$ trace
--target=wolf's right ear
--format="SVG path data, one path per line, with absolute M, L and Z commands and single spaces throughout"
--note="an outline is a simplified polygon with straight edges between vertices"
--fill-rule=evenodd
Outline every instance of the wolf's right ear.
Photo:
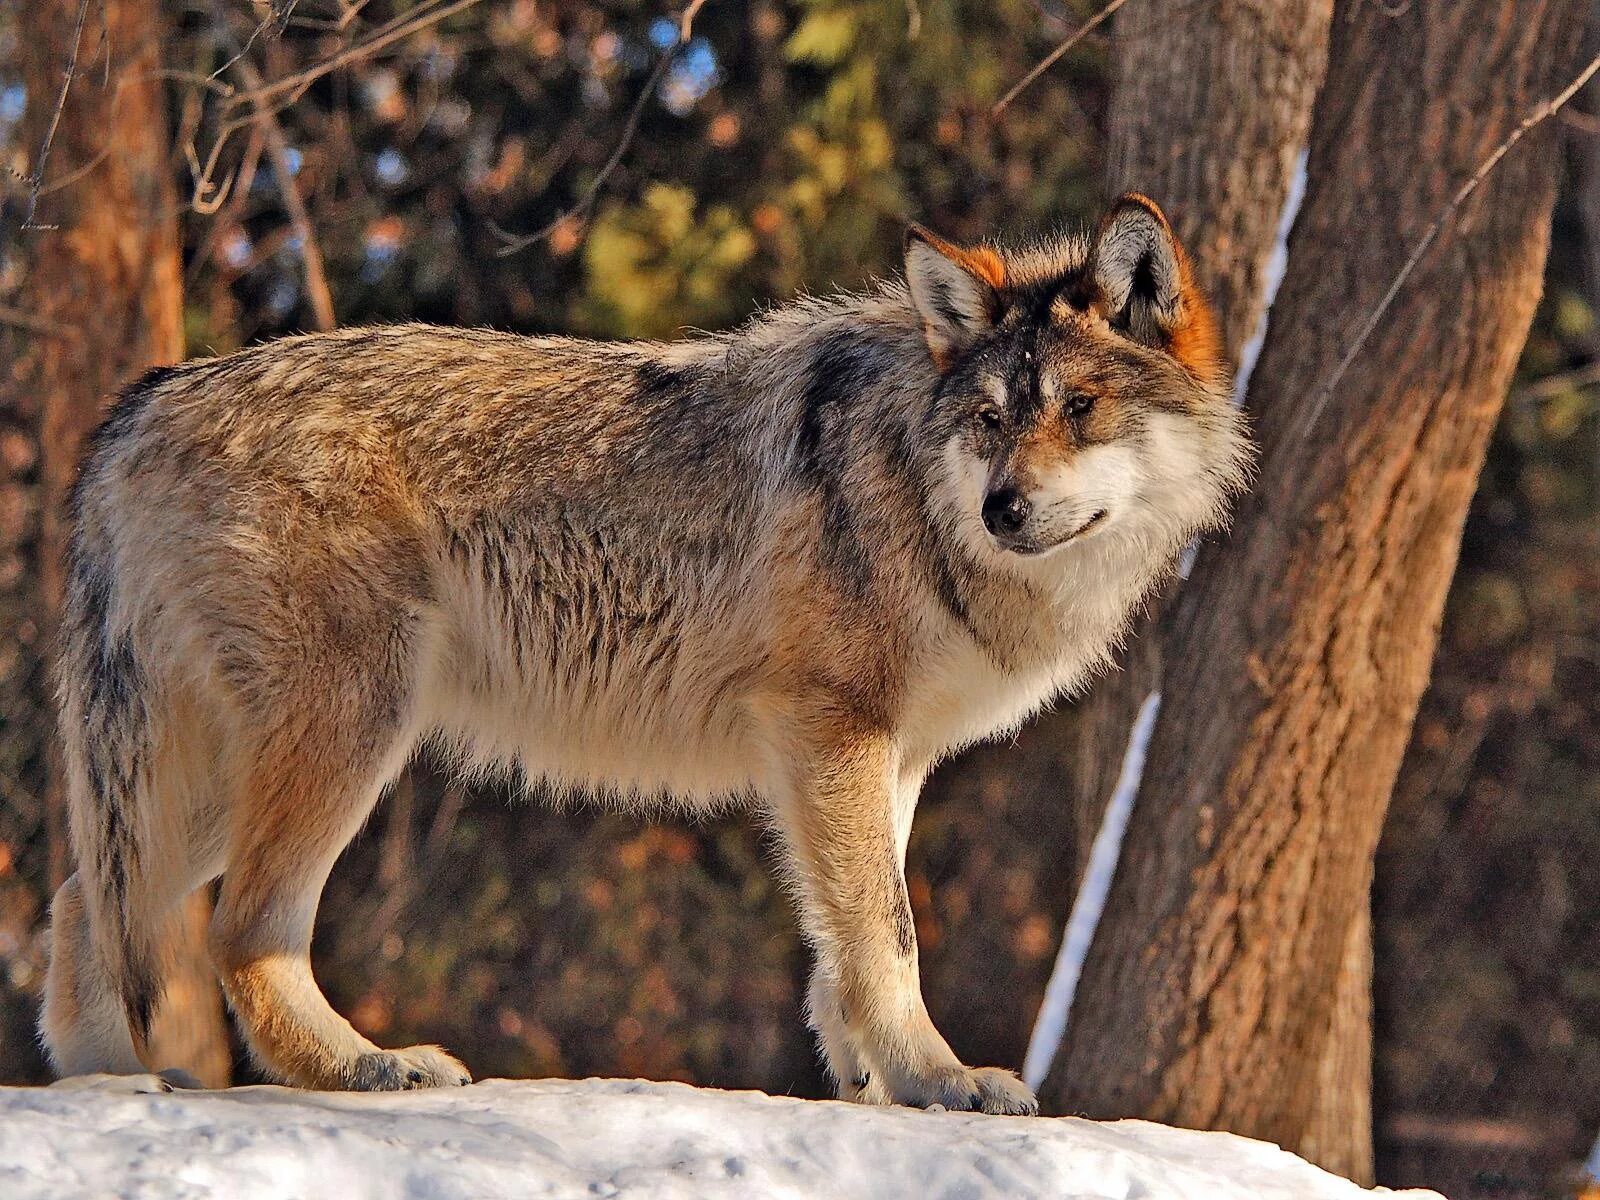
M 905 241 L 906 277 L 911 297 L 921 317 L 930 353 L 938 369 L 945 370 L 964 347 L 992 328 L 1000 313 L 999 289 L 1005 285 L 1005 266 L 999 254 L 989 247 L 966 249 L 950 244 L 917 224 L 908 226 Z

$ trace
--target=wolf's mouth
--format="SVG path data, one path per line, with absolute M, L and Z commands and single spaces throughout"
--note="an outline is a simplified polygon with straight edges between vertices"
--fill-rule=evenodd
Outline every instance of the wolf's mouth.
M 1029 539 L 996 537 L 996 542 L 1004 549 L 1022 556 L 1035 556 L 1065 545 L 1085 535 L 1101 524 L 1109 516 L 1108 511 L 1103 509 L 1096 512 L 1074 531 L 1057 541 L 1046 544 Z
M 1108 515 L 1108 511 L 1103 509 L 1096 512 L 1081 526 L 1065 540 L 1070 541 L 1086 534 L 1101 524 Z

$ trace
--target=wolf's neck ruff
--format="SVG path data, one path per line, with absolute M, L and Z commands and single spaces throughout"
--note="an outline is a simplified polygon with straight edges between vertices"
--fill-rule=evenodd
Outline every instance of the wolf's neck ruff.
M 408 325 L 295 338 L 154 373 L 128 391 L 97 436 L 78 483 L 62 668 L 62 722 L 78 872 L 59 898 L 45 1039 L 63 1070 L 133 1069 L 161 985 L 155 947 L 164 918 L 187 891 L 221 876 L 212 952 L 253 1052 L 273 1075 L 302 1085 L 367 1089 L 439 1085 L 467 1077 L 436 1047 L 381 1051 L 332 1012 L 311 977 L 307 949 L 318 895 L 332 862 L 420 742 L 431 741 L 469 771 L 506 770 L 630 804 L 758 803 L 771 817 L 819 965 L 808 1004 L 830 1068 L 847 1098 L 1019 1113 L 1033 1100 L 1009 1073 L 961 1067 L 923 1010 L 902 868 L 913 808 L 930 766 L 957 747 L 1009 728 L 1105 663 L 1133 608 L 1189 537 L 1219 523 L 1248 456 L 1242 427 L 1221 386 L 1209 316 L 1163 218 L 1133 196 L 1114 207 L 1094 238 L 1046 242 L 1021 252 L 956 247 L 914 229 L 905 285 L 781 308 L 732 333 L 675 343 L 602 343 Z

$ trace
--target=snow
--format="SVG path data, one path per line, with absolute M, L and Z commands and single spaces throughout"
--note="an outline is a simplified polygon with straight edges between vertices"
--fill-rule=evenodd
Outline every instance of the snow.
M 1249 382 L 1265 339 L 1271 310 L 1286 270 L 1288 259 L 1288 240 L 1306 191 L 1308 152 L 1303 148 L 1298 154 L 1275 235 L 1274 243 L 1265 268 L 1263 307 L 1256 327 L 1242 348 L 1234 385 L 1233 401 L 1236 406 L 1243 405 Z
M 1085 873 L 1066 926 L 1053 970 L 1031 1035 L 1023 1070 L 1024 1080 L 1035 1089 L 1039 1088 L 1062 1041 L 1079 979 L 1113 879 L 1127 825 L 1140 784 L 1147 750 L 1161 703 L 1160 692 L 1147 695 L 1133 724 L 1119 776 L 1093 843 Z
M 1372 1194 L 1268 1144 L 1225 1134 L 1178 1130 L 1139 1121 L 1097 1123 L 1071 1118 L 1018 1118 L 874 1108 L 626 1080 L 488 1082 L 468 1088 L 388 1094 L 315 1093 L 263 1086 L 212 1092 L 117 1094 L 81 1088 L 0 1088 L 0 1195 L 10 1200 L 72 1200 L 76 1197 L 257 1200 L 334 1199 L 493 1200 L 500 1197 L 610 1197 L 711 1200 L 726 1197 L 862 1197 L 981 1200 L 985 1197 L 1146 1198 L 1342 1200 Z
M 1263 290 L 1263 307 L 1256 326 L 1241 348 L 1239 365 L 1235 377 L 1231 399 L 1236 408 L 1242 406 L 1247 394 L 1248 386 L 1265 340 L 1272 306 L 1286 271 L 1288 260 L 1288 240 L 1305 194 L 1307 179 L 1308 152 L 1303 148 L 1298 154 L 1274 237 L 1274 242 L 1264 269 Z M 1180 557 L 1179 574 L 1181 579 L 1189 578 L 1200 545 L 1195 539 L 1185 547 Z

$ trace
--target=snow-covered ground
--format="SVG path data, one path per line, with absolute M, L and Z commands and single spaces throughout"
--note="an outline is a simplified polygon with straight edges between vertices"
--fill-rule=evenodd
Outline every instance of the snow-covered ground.
M 1139 1122 L 1096 1123 L 1074 1119 L 1013 1118 L 851 1106 L 633 1080 L 483 1082 L 467 1089 L 376 1095 L 299 1092 L 273 1087 L 163 1094 L 113 1094 L 70 1088 L 0 1088 L 0 1196 L 8 1200 L 71 1200 L 75 1198 L 278 1200 L 313 1197 L 331 1200 L 493 1200 L 498 1197 L 761 1198 L 972 1198 L 992 1197 L 1342 1200 L 1371 1194 L 1266 1143 Z

